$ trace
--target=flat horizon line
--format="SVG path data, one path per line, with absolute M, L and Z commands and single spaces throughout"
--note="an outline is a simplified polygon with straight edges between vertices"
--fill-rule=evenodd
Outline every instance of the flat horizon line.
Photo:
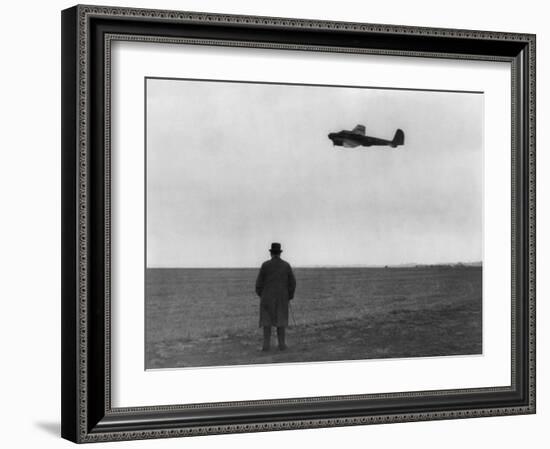
M 294 268 L 387 268 L 408 268 L 419 267 L 442 266 L 483 266 L 483 261 L 474 261 L 472 262 L 449 262 L 427 263 L 412 263 L 390 264 L 363 264 L 329 265 L 290 265 Z M 146 269 L 258 269 L 261 264 L 257 266 L 147 266 Z

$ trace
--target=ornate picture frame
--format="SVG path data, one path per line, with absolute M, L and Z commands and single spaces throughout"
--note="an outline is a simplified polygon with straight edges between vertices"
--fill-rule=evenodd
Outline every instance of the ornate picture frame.
M 79 5 L 62 11 L 62 437 L 77 443 L 230 433 L 523 414 L 535 413 L 535 35 L 526 34 L 264 17 Z M 395 56 L 462 61 L 499 61 L 510 65 L 511 191 L 501 193 L 511 200 L 511 237 L 510 384 L 467 388 L 299 397 L 285 397 L 276 399 L 139 405 L 134 407 L 114 407 L 111 365 L 113 361 L 111 346 L 113 310 L 111 296 L 111 248 L 117 244 L 111 239 L 111 184 L 116 174 L 111 172 L 111 44 L 120 41 L 160 45 L 185 43 L 200 46 L 232 47 L 309 52 Z

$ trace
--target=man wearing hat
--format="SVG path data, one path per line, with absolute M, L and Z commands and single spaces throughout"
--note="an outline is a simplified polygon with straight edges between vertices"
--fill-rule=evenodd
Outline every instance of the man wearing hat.
M 270 348 L 272 325 L 277 328 L 278 344 L 279 350 L 285 350 L 287 347 L 285 343 L 285 329 L 288 325 L 289 301 L 293 299 L 296 286 L 296 281 L 291 267 L 289 263 L 280 258 L 282 251 L 280 243 L 272 243 L 270 249 L 271 259 L 263 263 L 257 277 L 255 290 L 260 299 L 260 315 L 259 326 L 263 328 L 263 351 L 268 351 Z

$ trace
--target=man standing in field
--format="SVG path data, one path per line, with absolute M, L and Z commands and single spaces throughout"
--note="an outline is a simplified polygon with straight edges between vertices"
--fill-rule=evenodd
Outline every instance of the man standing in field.
M 268 351 L 270 348 L 272 325 L 277 328 L 278 344 L 279 350 L 285 350 L 287 347 L 285 343 L 285 329 L 288 325 L 289 301 L 293 299 L 296 286 L 296 281 L 291 267 L 289 263 L 280 258 L 282 251 L 280 243 L 272 243 L 270 249 L 271 259 L 263 263 L 257 277 L 255 290 L 260 299 L 260 315 L 259 326 L 263 328 L 263 351 Z

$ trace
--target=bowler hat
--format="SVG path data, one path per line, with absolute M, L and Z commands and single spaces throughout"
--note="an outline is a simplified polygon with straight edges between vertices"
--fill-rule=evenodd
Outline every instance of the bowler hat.
M 275 242 L 271 244 L 270 252 L 276 254 L 278 254 L 282 252 L 281 245 L 282 244 L 278 243 Z

